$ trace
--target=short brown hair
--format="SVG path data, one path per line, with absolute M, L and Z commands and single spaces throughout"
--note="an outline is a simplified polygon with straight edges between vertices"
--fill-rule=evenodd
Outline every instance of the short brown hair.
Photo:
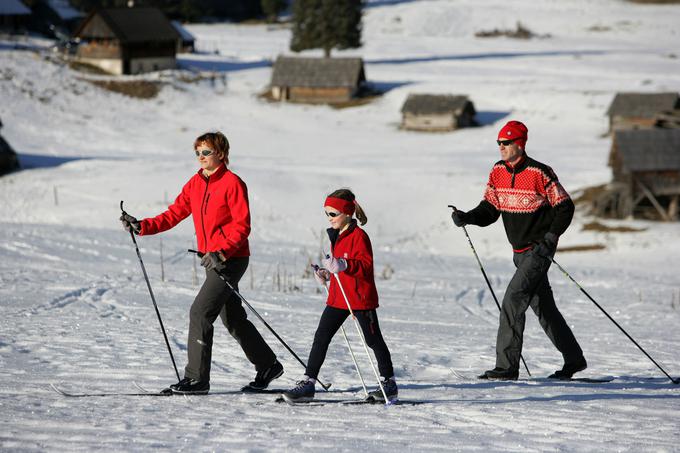
M 220 152 L 224 153 L 223 161 L 227 166 L 229 163 L 229 152 L 230 146 L 228 140 L 224 134 L 218 131 L 216 132 L 208 132 L 201 135 L 195 139 L 194 144 L 194 150 L 196 150 L 201 143 L 205 143 L 212 149 L 216 152 Z

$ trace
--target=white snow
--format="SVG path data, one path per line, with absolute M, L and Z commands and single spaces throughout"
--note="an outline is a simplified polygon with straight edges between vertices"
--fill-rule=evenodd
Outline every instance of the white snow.
M 186 83 L 169 73 L 144 78 L 171 80 L 153 100 L 132 99 L 94 87 L 79 73 L 51 61 L 45 40 L 21 43 L 43 51 L 17 50 L 11 41 L 0 41 L 0 113 L 3 136 L 17 149 L 27 169 L 0 178 L 0 427 L 0 448 L 4 451 L 147 451 L 322 450 L 412 451 L 435 450 L 494 451 L 678 451 L 680 436 L 677 426 L 680 392 L 557 268 L 549 271 L 557 303 L 585 351 L 590 366 L 582 376 L 617 378 L 608 384 L 560 383 L 533 380 L 497 384 L 463 379 L 493 366 L 498 313 L 462 231 L 451 226 L 448 203 L 468 210 L 479 202 L 491 165 L 498 159 L 495 133 L 507 119 L 520 119 L 529 126 L 528 154 L 552 166 L 569 192 L 610 180 L 606 109 L 617 91 L 680 91 L 680 5 L 642 5 L 614 0 L 528 1 L 371 1 L 365 11 L 363 48 L 336 53 L 364 57 L 368 79 L 391 90 L 370 105 L 338 110 L 329 107 L 266 103 L 255 96 L 268 85 L 271 61 L 288 47 L 289 31 L 257 25 L 187 24 L 203 54 L 179 56 L 182 67 L 219 71 L 227 81 Z M 176 380 L 131 240 L 118 223 L 120 199 L 131 214 L 141 217 L 160 213 L 196 169 L 191 147 L 196 135 L 215 128 L 226 132 L 232 146 L 232 169 L 248 183 L 253 219 L 251 267 L 241 282 L 242 293 L 305 361 L 325 299 L 304 271 L 328 245 L 321 203 L 332 189 L 349 185 L 367 212 L 378 277 L 390 266 L 395 275 L 378 281 L 381 324 L 394 361 L 402 399 L 426 401 L 419 406 L 353 406 L 291 407 L 274 403 L 274 395 L 230 394 L 252 379 L 255 372 L 225 328 L 216 323 L 211 396 L 186 398 L 120 397 L 64 398 L 48 388 L 52 381 L 71 391 L 137 391 L 132 382 L 157 390 Z M 605 223 L 646 229 L 637 233 L 597 233 L 581 230 L 592 219 L 579 210 L 560 245 L 607 244 L 606 252 L 558 253 L 556 259 L 672 376 L 680 376 L 680 330 L 679 225 L 654 222 L 613 220 Z M 189 307 L 198 288 L 192 284 L 192 224 L 188 221 L 162 235 L 138 239 L 180 372 L 185 363 Z M 486 126 L 444 134 L 422 134 L 398 130 L 400 105 L 411 91 L 469 94 Z M 488 228 L 468 228 L 499 299 L 512 274 L 511 251 L 500 222 Z M 340 334 L 332 344 L 320 377 L 333 383 L 331 398 L 359 396 L 362 389 Z M 534 377 L 545 377 L 563 364 L 532 314 L 528 313 L 523 354 Z M 287 369 L 273 388 L 291 387 L 304 370 L 265 328 L 252 317 Z M 515 27 L 517 21 L 536 33 L 552 37 L 526 41 L 474 38 L 475 31 Z M 352 326 L 346 325 L 368 382 L 372 375 Z M 163 245 L 165 282 L 160 279 L 160 238 Z

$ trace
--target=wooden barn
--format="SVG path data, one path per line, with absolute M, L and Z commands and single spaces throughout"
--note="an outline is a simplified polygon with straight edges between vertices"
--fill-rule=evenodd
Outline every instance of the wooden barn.
M 76 55 L 78 61 L 98 67 L 111 74 L 134 74 L 175 68 L 178 41 L 181 37 L 161 10 L 156 8 L 114 8 L 99 10 L 88 15 L 74 34 L 80 41 Z
M 2 0 L 0 3 L 0 31 L 12 32 L 16 32 L 24 30 L 27 28 L 32 13 L 30 9 L 19 0 Z
M 680 129 L 666 129 L 656 128 L 643 130 L 621 130 L 614 133 L 609 162 L 613 172 L 613 185 L 616 189 L 610 201 L 609 211 L 618 217 L 632 216 L 651 219 L 678 220 L 680 197 Z
M 678 93 L 670 92 L 664 93 L 617 93 L 610 106 L 607 112 L 609 118 L 610 132 L 618 130 L 629 129 L 645 129 L 655 127 L 657 124 L 659 115 L 679 109 L 680 109 L 680 97 Z
M 467 96 L 461 95 L 410 94 L 401 108 L 402 118 L 401 128 L 409 130 L 428 131 L 450 131 L 460 128 L 476 126 L 477 123 L 475 119 L 476 111 L 474 106 Z
M 357 96 L 365 84 L 366 80 L 363 62 L 362 58 L 303 58 L 279 56 L 274 64 L 272 74 L 270 86 L 270 93 L 273 99 L 280 101 L 287 101 L 309 103 L 339 103 L 348 101 Z

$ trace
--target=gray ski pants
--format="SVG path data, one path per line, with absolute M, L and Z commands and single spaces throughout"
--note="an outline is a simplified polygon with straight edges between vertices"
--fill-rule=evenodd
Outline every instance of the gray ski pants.
M 265 370 L 274 364 L 276 360 L 276 356 L 255 327 L 249 320 L 238 296 L 232 292 L 223 280 L 219 277 L 215 271 L 211 270 L 206 272 L 206 279 L 202 286 L 191 307 L 188 340 L 188 362 L 185 369 L 185 377 L 209 382 L 210 376 L 212 347 L 213 339 L 213 324 L 219 315 L 231 335 L 237 340 L 249 361 L 254 364 L 257 371 Z M 246 271 L 249 260 L 248 256 L 227 259 L 227 267 L 223 274 L 233 287 L 238 291 L 238 282 Z
M 542 328 L 553 344 L 562 354 L 565 363 L 573 363 L 579 361 L 583 356 L 582 350 L 566 322 L 556 306 L 548 279 L 547 273 L 552 261 L 548 258 L 540 256 L 531 250 L 521 253 L 514 253 L 513 260 L 517 269 L 508 286 L 503 299 L 496 345 L 496 367 L 508 370 L 518 370 L 523 341 L 523 333 L 525 325 L 525 312 L 530 306 L 537 317 Z

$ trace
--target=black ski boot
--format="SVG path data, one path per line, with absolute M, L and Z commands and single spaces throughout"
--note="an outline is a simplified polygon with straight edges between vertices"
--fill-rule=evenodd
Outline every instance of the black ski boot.
M 277 360 L 273 365 L 266 369 L 262 371 L 258 371 L 256 375 L 255 379 L 242 389 L 243 391 L 254 390 L 262 390 L 266 389 L 269 385 L 271 381 L 278 378 L 283 375 L 284 371 L 282 364 Z
M 295 387 L 285 392 L 281 395 L 288 403 L 303 403 L 313 401 L 315 394 L 315 381 L 311 379 L 306 378 L 297 382 L 296 387 Z
M 201 381 L 185 377 L 185 378 L 179 381 L 178 383 L 170 385 L 169 389 L 172 393 L 181 394 L 186 394 L 203 395 L 208 394 L 210 389 L 210 385 L 208 381 Z
M 492 370 L 487 370 L 482 374 L 478 376 L 479 379 L 496 380 L 517 380 L 519 374 L 518 370 L 508 370 L 497 367 Z
M 385 378 L 381 383 L 387 397 L 389 401 L 393 401 L 397 399 L 398 395 L 398 389 L 395 378 Z M 379 388 L 369 393 L 368 399 L 377 401 L 384 402 L 384 397 L 382 392 Z
M 557 379 L 566 380 L 571 379 L 574 374 L 581 371 L 585 370 L 587 367 L 587 362 L 583 356 L 579 361 L 571 363 L 565 363 L 562 369 L 557 371 L 548 377 L 550 379 Z

